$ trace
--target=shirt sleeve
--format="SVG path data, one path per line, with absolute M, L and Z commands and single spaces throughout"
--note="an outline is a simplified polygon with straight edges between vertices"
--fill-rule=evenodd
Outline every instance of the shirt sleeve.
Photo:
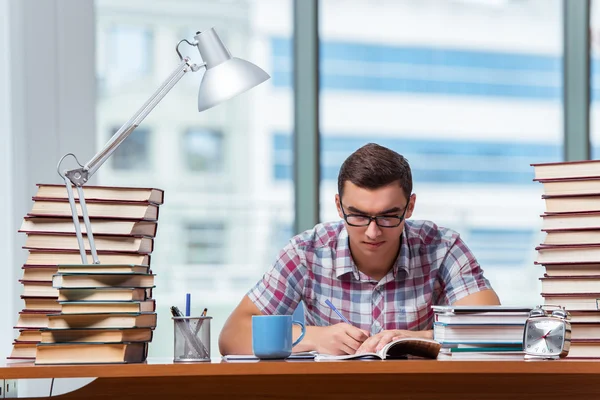
M 440 297 L 440 304 L 452 304 L 466 296 L 484 290 L 492 289 L 490 282 L 484 277 L 483 270 L 470 250 L 457 232 L 456 234 L 456 240 L 452 243 L 440 269 L 443 290 Z
M 303 251 L 299 250 L 294 242 L 290 242 L 287 246 L 283 248 L 273 266 L 265 273 L 263 277 L 247 294 L 250 299 L 264 315 L 289 315 L 293 313 L 302 298 L 302 289 L 304 285 L 304 278 L 306 274 L 306 262 Z

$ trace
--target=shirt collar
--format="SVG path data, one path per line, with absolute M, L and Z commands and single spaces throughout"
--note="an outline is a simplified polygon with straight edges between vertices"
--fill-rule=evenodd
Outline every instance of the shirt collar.
M 339 233 L 335 253 L 334 267 L 336 277 L 338 278 L 351 272 L 356 280 L 360 280 L 360 273 L 351 255 L 348 232 L 345 225 L 342 220 L 343 226 Z M 407 276 L 409 272 L 410 250 L 408 239 L 407 224 L 405 223 L 402 236 L 401 235 L 400 251 L 392 269 L 394 279 L 397 278 L 399 270 L 404 270 L 405 274 L 401 275 L 404 277 Z

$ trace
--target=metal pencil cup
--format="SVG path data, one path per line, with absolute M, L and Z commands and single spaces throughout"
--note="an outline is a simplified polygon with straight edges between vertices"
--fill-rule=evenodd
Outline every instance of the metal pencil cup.
M 172 317 L 174 324 L 174 362 L 189 362 L 210 361 L 210 324 L 212 317 Z

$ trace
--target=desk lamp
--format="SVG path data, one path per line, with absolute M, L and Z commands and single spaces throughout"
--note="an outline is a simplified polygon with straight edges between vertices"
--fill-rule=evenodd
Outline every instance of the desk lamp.
M 198 97 L 198 111 L 204 111 L 254 87 L 270 78 L 268 74 L 257 66 L 247 61 L 232 56 L 212 27 L 209 31 L 197 32 L 193 42 L 183 39 L 176 45 L 176 51 L 181 62 L 172 73 L 134 115 L 113 135 L 102 149 L 89 161 L 85 165 L 81 165 L 74 154 L 69 153 L 62 157 L 57 166 L 58 173 L 64 180 L 66 187 L 80 252 L 83 264 L 87 264 L 87 258 L 72 186 L 77 188 L 79 201 L 90 247 L 93 263 L 99 264 L 98 258 L 84 196 L 83 186 L 109 157 L 113 154 L 119 145 L 123 142 L 185 74 L 190 71 L 196 72 L 205 67 L 205 72 L 200 85 Z M 203 64 L 195 64 L 187 57 L 183 57 L 178 48 L 184 42 L 191 46 L 196 46 L 203 61 Z M 61 171 L 61 163 L 69 156 L 74 158 L 80 168 L 69 170 Z

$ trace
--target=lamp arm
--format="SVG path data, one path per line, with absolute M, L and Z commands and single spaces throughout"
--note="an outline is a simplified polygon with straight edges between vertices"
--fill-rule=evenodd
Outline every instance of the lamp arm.
M 196 72 L 207 64 L 198 65 L 191 63 L 189 58 L 183 58 L 177 48 L 181 62 L 169 76 L 146 102 L 142 106 L 109 140 L 105 145 L 92 159 L 82 166 L 74 155 L 70 153 L 62 157 L 57 166 L 58 174 L 63 178 L 66 187 L 80 253 L 83 264 L 87 264 L 87 258 L 83 235 L 81 231 L 77 207 L 75 201 L 72 185 L 76 186 L 87 237 L 89 242 L 92 259 L 94 264 L 100 264 L 98 257 L 93 234 L 82 187 L 112 154 L 117 148 L 139 125 L 145 118 L 165 96 L 179 81 L 185 73 L 191 71 Z M 80 167 L 62 172 L 60 168 L 63 160 L 71 155 Z
M 102 165 L 114 152 L 117 148 L 139 125 L 154 108 L 179 81 L 190 70 L 194 72 L 200 69 L 203 65 L 192 64 L 189 58 L 185 57 L 171 74 L 154 93 L 132 117 L 124 124 L 119 129 L 96 155 L 81 168 L 65 171 L 64 175 L 68 178 L 70 182 L 76 186 L 83 186 L 96 172 Z

